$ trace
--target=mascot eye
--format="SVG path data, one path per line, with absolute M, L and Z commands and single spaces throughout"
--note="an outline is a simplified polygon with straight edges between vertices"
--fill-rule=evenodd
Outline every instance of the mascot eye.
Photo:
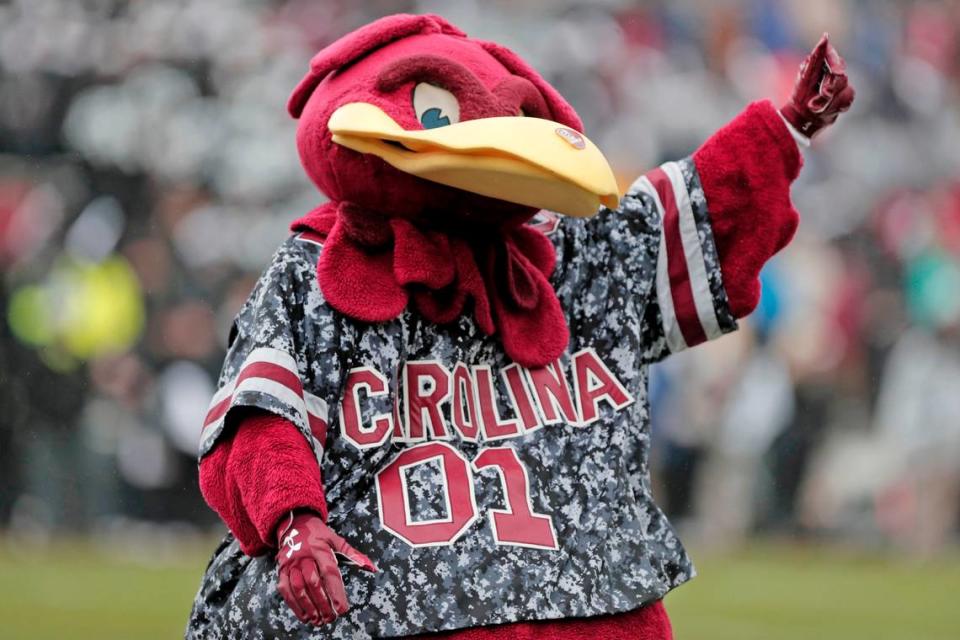
M 458 101 L 452 93 L 437 86 L 426 83 L 420 83 L 415 86 L 413 93 L 413 106 L 417 118 L 424 128 L 429 129 L 440 127 L 459 122 L 460 112 Z

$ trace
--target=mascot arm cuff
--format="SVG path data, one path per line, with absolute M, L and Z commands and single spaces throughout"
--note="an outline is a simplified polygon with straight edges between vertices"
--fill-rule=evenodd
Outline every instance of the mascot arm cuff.
M 758 305 L 760 294 L 759 273 L 765 262 L 788 244 L 796 232 L 800 217 L 790 201 L 790 186 L 799 174 L 803 161 L 797 144 L 777 110 L 768 100 L 749 105 L 746 110 L 708 139 L 693 155 L 703 187 L 731 312 L 738 318 L 748 315 Z
M 327 509 L 318 463 L 309 445 L 294 425 L 285 419 L 269 413 L 257 411 L 245 415 L 228 436 L 220 442 L 200 463 L 200 484 L 205 500 L 220 516 L 237 539 L 244 553 L 251 556 L 263 554 L 275 545 L 275 528 L 292 509 L 307 509 L 315 511 L 326 521 Z

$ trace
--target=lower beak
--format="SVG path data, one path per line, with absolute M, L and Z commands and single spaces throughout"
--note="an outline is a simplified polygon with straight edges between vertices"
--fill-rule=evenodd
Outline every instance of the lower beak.
M 600 206 L 615 208 L 619 202 L 618 187 L 611 168 L 598 148 L 581 134 L 553 121 L 529 117 L 498 117 L 471 120 L 433 129 L 409 131 L 404 129 L 378 107 L 367 103 L 351 103 L 340 107 L 331 115 L 328 126 L 336 143 L 359 152 L 375 155 L 400 170 L 425 179 L 489 197 L 578 217 L 594 216 Z

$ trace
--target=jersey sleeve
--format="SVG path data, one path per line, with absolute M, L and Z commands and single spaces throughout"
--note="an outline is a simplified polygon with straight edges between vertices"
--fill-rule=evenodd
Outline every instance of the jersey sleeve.
M 617 211 L 600 211 L 598 229 L 603 233 L 628 237 L 647 259 L 628 258 L 629 270 L 646 272 L 639 282 L 652 281 L 648 287 L 637 290 L 645 305 L 640 328 L 643 360 L 648 363 L 736 330 L 737 320 L 752 312 L 760 298 L 759 272 L 767 261 L 790 242 L 800 221 L 790 199 L 790 187 L 803 165 L 797 143 L 772 103 L 757 101 L 707 140 L 691 157 L 675 162 L 668 162 L 640 177 L 628 190 Z
M 231 341 L 219 379 L 218 389 L 211 401 L 201 432 L 199 455 L 202 460 L 230 428 L 234 411 L 242 407 L 259 409 L 286 419 L 295 426 L 306 439 L 319 462 L 322 458 L 327 429 L 328 411 L 326 401 L 305 389 L 304 382 L 311 360 L 306 351 L 303 322 L 308 290 L 306 283 L 313 275 L 315 267 L 305 256 L 298 243 L 289 239 L 277 252 L 238 315 L 231 333 Z
M 654 212 L 657 220 L 657 250 L 653 279 L 642 327 L 643 341 L 648 347 L 649 359 L 654 360 L 719 337 L 736 329 L 737 323 L 730 309 L 704 191 L 692 158 L 674 162 L 668 162 L 640 177 L 628 191 L 625 200 L 635 200 L 641 206 Z

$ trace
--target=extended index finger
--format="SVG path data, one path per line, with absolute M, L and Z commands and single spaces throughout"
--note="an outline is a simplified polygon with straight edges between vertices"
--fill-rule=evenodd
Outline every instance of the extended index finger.
M 831 46 L 828 33 L 824 32 L 811 53 L 814 58 L 822 62 L 825 58 L 828 50 Z
M 330 532 L 329 537 L 329 542 L 334 552 L 343 556 L 350 562 L 367 571 L 376 572 L 377 568 L 373 562 L 364 554 L 355 549 L 343 538 L 335 533 Z
M 845 75 L 846 71 L 846 65 L 845 61 L 834 46 L 828 42 L 824 55 L 824 63 L 831 74 L 838 75 Z
M 802 81 L 808 86 L 816 86 L 824 70 L 828 49 L 831 47 L 828 34 L 824 33 L 805 61 L 803 71 Z

